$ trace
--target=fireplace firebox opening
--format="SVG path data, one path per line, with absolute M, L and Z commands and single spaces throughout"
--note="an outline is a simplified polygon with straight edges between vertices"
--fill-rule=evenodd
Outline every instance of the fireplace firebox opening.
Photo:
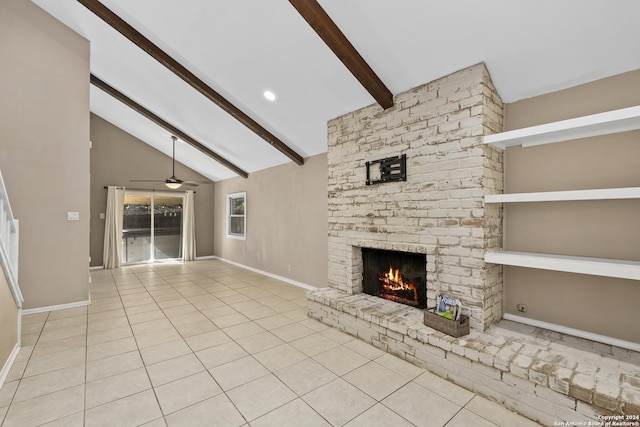
M 412 253 L 366 248 L 362 248 L 363 270 L 363 292 L 375 296 L 422 309 L 426 308 L 426 255 Z

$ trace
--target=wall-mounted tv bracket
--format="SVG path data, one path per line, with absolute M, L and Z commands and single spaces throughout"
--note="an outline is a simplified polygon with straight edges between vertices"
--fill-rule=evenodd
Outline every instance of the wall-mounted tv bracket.
M 366 162 L 366 185 L 370 185 L 394 181 L 406 181 L 406 154 L 368 162 Z M 379 165 L 379 175 L 376 170 L 377 169 L 370 167 L 377 164 Z

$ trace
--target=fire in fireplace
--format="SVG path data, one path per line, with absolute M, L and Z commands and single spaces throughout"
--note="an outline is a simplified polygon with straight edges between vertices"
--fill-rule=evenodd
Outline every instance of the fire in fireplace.
M 420 308 L 426 308 L 426 255 L 366 248 L 362 248 L 363 268 L 363 292 L 400 303 Z

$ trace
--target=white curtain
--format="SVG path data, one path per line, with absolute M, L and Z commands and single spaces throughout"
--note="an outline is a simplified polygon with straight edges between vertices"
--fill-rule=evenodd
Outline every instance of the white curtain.
M 113 186 L 109 186 L 107 196 L 107 205 L 105 221 L 104 246 L 103 247 L 103 267 L 106 269 L 116 268 L 121 266 L 122 258 L 122 237 L 124 198 L 125 189 Z
M 195 225 L 194 196 L 194 191 L 188 190 L 185 195 L 182 215 L 183 215 L 182 245 L 183 251 L 183 261 L 192 261 L 196 259 Z

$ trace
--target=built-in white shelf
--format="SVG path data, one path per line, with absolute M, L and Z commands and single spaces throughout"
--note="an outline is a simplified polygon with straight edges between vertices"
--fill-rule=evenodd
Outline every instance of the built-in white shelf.
M 640 198 L 640 187 L 629 187 L 625 188 L 617 188 L 597 189 L 581 190 L 561 191 L 541 192 L 521 193 L 485 195 L 485 203 L 533 202 L 562 201 L 598 200 L 635 199 Z
M 484 143 L 489 144 L 501 149 L 518 145 L 525 147 L 596 136 L 640 129 L 640 106 L 626 108 L 555 122 L 484 136 Z
M 618 278 L 636 280 L 640 280 L 640 261 L 635 261 L 597 258 L 570 256 L 536 253 L 509 251 L 486 253 L 484 258 L 485 262 L 497 264 L 574 273 Z

